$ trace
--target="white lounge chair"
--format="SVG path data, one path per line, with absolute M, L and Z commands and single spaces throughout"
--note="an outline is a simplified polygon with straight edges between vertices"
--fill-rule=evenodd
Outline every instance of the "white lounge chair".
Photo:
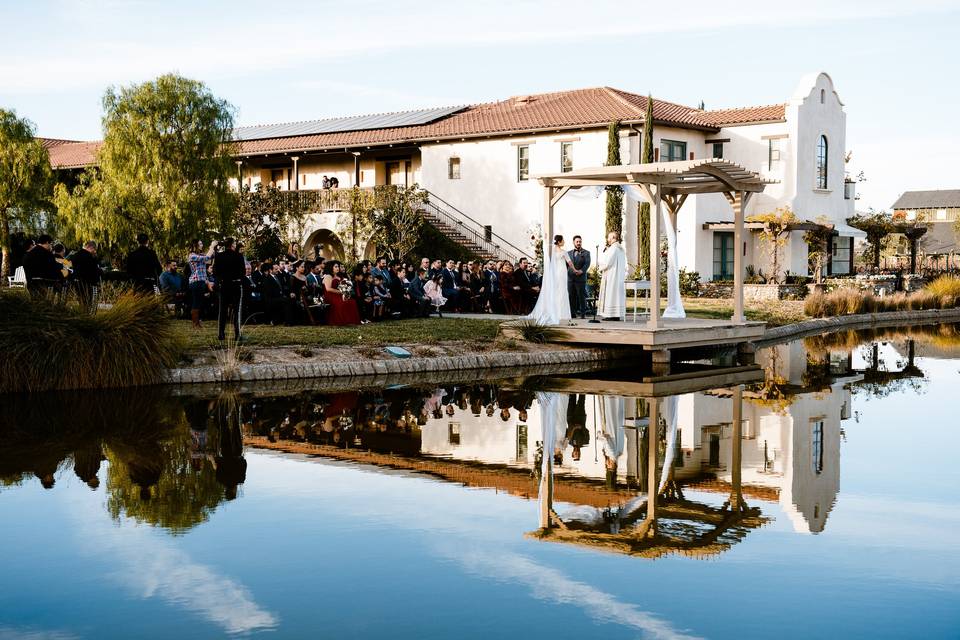
M 18 266 L 13 276 L 8 276 L 8 286 L 12 288 L 25 288 L 27 283 L 24 266 Z

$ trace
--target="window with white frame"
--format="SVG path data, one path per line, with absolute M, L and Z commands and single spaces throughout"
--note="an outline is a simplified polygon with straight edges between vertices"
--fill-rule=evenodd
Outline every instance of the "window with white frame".
M 517 173 L 518 181 L 522 182 L 529 180 L 529 159 L 530 149 L 528 145 L 521 145 L 517 147 Z
M 452 180 L 461 178 L 461 162 L 459 157 L 450 157 L 448 160 L 448 178 Z
M 772 138 L 768 140 L 768 170 L 772 172 L 781 170 L 781 159 L 782 151 L 781 138 Z
M 947 213 L 946 209 L 938 209 L 936 212 L 936 220 L 940 221 L 944 221 L 947 220 Z
M 821 135 L 817 144 L 816 159 L 816 189 L 828 189 L 828 142 L 825 135 Z
M 561 172 L 569 172 L 573 170 L 573 142 L 561 142 L 560 150 L 561 154 L 560 162 L 561 166 Z

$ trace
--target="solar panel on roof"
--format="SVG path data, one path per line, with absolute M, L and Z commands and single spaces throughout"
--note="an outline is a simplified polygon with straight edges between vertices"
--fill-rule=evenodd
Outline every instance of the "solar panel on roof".
M 465 105 L 409 111 L 338 118 L 301 122 L 258 126 L 238 127 L 233 130 L 234 140 L 255 140 L 296 136 L 412 126 L 427 124 L 465 109 Z

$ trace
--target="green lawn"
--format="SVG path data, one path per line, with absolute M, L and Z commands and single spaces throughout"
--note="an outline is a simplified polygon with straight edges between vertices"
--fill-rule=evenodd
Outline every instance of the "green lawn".
M 497 334 L 500 321 L 479 318 L 432 318 L 398 320 L 351 327 L 247 325 L 243 331 L 246 345 L 268 347 L 301 345 L 315 347 L 356 346 L 380 346 L 394 344 L 432 344 L 449 341 L 492 342 Z M 190 321 L 176 321 L 177 330 L 181 333 L 189 350 L 198 350 L 218 346 L 215 321 L 205 321 L 201 331 L 193 331 Z

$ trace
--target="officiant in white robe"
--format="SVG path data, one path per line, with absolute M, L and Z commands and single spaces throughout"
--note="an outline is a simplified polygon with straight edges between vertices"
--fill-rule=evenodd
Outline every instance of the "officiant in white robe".
M 626 257 L 623 247 L 616 232 L 609 232 L 607 240 L 607 245 L 599 257 L 598 266 L 601 273 L 601 279 L 598 306 L 598 315 L 605 320 L 625 320 L 626 308 L 626 289 L 625 285 Z

